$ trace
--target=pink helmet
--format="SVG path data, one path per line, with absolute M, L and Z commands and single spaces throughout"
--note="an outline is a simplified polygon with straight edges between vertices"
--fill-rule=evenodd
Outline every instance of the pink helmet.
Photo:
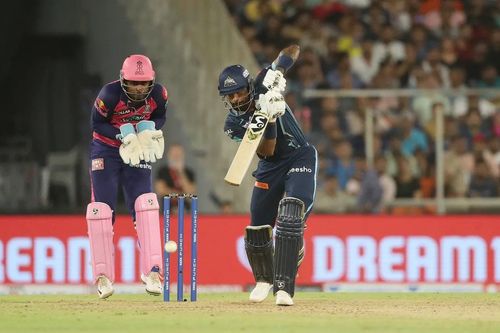
M 145 100 L 149 95 L 153 89 L 155 78 L 155 73 L 151 62 L 149 58 L 143 55 L 131 55 L 124 60 L 120 74 L 120 82 L 123 90 L 129 99 L 136 102 Z M 143 94 L 133 93 L 130 85 L 127 81 L 151 82 L 149 83 L 147 91 Z
M 131 81 L 154 81 L 155 77 L 155 73 L 151 62 L 149 58 L 144 55 L 134 54 L 136 55 L 131 55 L 124 60 L 120 74 L 120 79 L 123 80 L 123 79 Z

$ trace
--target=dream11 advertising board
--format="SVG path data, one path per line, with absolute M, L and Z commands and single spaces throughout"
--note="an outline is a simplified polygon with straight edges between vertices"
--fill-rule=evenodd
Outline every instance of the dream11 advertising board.
M 399 289 L 415 290 L 424 286 L 465 288 L 472 285 L 474 290 L 500 291 L 500 223 L 497 216 L 445 216 L 441 217 L 409 216 L 354 216 L 312 215 L 308 220 L 305 233 L 306 255 L 297 279 L 297 285 L 322 288 L 328 290 L 346 290 L 371 286 L 377 288 L 394 286 Z M 0 282 L 4 287 L 24 285 L 90 285 L 92 281 L 89 246 L 84 216 L 39 215 L 27 216 L 3 215 L 0 219 Z M 200 289 L 221 286 L 231 286 L 242 289 L 254 282 L 245 254 L 243 232 L 249 218 L 243 215 L 201 215 L 199 219 L 198 242 L 198 282 Z M 118 216 L 114 231 L 116 284 L 139 284 L 139 258 L 135 231 L 129 216 Z M 189 247 L 190 217 L 186 216 L 184 277 L 188 283 L 190 251 Z M 171 277 L 176 278 L 176 253 L 171 258 Z M 171 239 L 176 240 L 175 217 L 172 221 Z

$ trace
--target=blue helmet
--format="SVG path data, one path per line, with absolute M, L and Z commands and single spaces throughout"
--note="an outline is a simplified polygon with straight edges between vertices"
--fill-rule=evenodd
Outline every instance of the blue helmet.
M 218 87 L 219 94 L 222 96 L 226 106 L 231 111 L 240 114 L 247 112 L 249 110 L 254 98 L 253 94 L 254 90 L 253 85 L 253 80 L 249 73 L 249 71 L 241 65 L 231 65 L 224 69 L 219 76 Z M 237 104 L 232 104 L 228 97 L 228 95 L 244 90 L 247 89 L 248 93 L 244 102 L 240 102 Z

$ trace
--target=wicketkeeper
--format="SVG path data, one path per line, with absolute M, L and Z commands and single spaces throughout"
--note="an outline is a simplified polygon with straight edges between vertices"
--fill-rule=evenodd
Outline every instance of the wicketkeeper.
M 106 298 L 114 294 L 113 283 L 115 279 L 113 235 L 114 213 L 119 185 L 123 188 L 125 200 L 136 227 L 140 249 L 140 265 L 141 277 L 146 286 L 146 291 L 153 295 L 160 295 L 162 291 L 161 279 L 162 275 L 162 250 L 159 221 L 159 207 L 156 195 L 152 190 L 151 164 L 162 158 L 164 150 L 164 139 L 161 129 L 165 122 L 168 96 L 166 88 L 155 82 L 155 73 L 150 59 L 143 55 L 131 55 L 124 60 L 119 80 L 106 84 L 101 90 L 92 108 L 91 119 L 93 138 L 90 147 L 91 202 L 87 208 L 86 217 L 91 248 L 93 275 L 100 298 Z

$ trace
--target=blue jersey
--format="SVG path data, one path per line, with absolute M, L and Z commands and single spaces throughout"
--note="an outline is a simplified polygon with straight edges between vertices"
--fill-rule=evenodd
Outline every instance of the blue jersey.
M 277 134 L 275 151 L 273 155 L 268 157 L 264 157 L 265 160 L 270 162 L 283 160 L 298 148 L 308 145 L 304 135 L 293 113 L 287 104 L 285 114 L 277 119 Z M 225 123 L 224 128 L 225 133 L 231 138 L 236 141 L 241 141 L 246 131 L 253 113 L 247 112 L 241 115 L 236 115 L 232 113 L 228 113 Z M 260 94 L 264 94 L 269 90 L 261 83 L 270 67 L 270 65 L 261 71 L 256 78 L 254 84 L 254 100 L 257 100 Z
M 168 101 L 168 94 L 166 88 L 159 84 L 155 83 L 151 92 L 145 101 L 137 102 L 130 101 L 124 92 L 119 81 L 115 81 L 105 85 L 101 90 L 93 105 L 91 117 L 91 125 L 94 139 L 113 147 L 119 147 L 121 143 L 115 136 L 120 133 L 119 127 L 124 124 L 129 123 L 134 125 L 142 120 L 150 120 L 155 122 L 155 129 L 162 129 L 166 119 L 166 109 Z

